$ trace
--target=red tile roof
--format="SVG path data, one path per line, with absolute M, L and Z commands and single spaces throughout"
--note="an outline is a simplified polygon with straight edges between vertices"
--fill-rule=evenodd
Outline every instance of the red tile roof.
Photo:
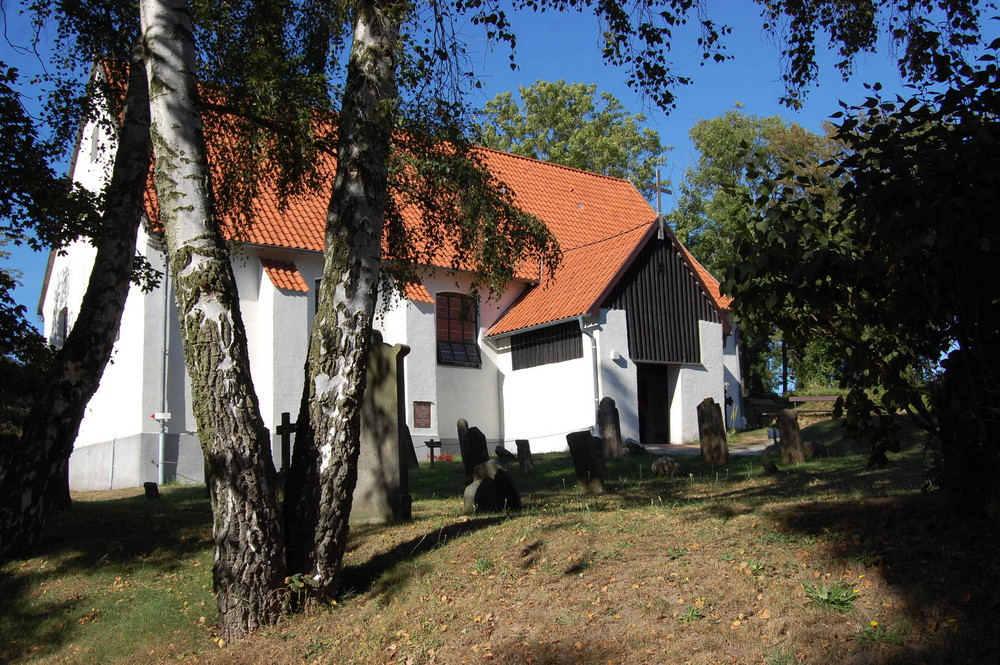
M 478 149 L 490 171 L 510 189 L 519 208 L 543 220 L 556 237 L 565 255 L 556 275 L 539 275 L 538 265 L 522 265 L 516 277 L 529 282 L 540 282 L 512 306 L 487 334 L 497 335 L 594 312 L 654 229 L 655 212 L 629 181 L 487 149 Z M 323 250 L 326 215 L 335 166 L 334 157 L 324 156 L 324 167 L 331 175 L 320 190 L 291 197 L 281 207 L 275 190 L 266 189 L 254 200 L 254 225 L 236 232 L 232 224 L 223 224 L 227 237 L 256 245 L 315 251 Z M 728 307 L 728 299 L 719 293 L 718 283 L 684 249 L 693 269 L 718 307 Z M 287 272 L 276 268 L 267 271 L 273 282 L 281 288 L 308 290 L 299 274 L 297 283 Z M 408 299 L 433 303 L 432 295 L 421 285 L 406 285 L 403 290 Z M 452 256 L 446 249 L 433 263 L 442 267 L 450 267 Z M 155 196 L 147 196 L 150 217 L 155 219 Z M 415 212 L 404 209 L 404 219 Z
M 265 272 L 275 287 L 284 290 L 303 292 L 308 292 L 309 288 L 294 263 L 274 260 L 267 258 L 261 258 L 261 263 Z
M 607 238 L 564 250 L 563 262 L 554 276 L 549 276 L 539 285 L 531 289 L 504 314 L 486 334 L 490 336 L 501 335 L 523 329 L 594 313 L 657 226 L 648 222 L 629 230 Z
M 675 244 L 680 248 L 683 255 L 692 268 L 716 306 L 718 308 L 722 310 L 728 310 L 732 301 L 732 298 L 722 293 L 720 284 L 716 278 L 705 268 L 697 260 L 683 244 L 678 239 Z
M 409 283 L 405 283 L 403 287 L 404 297 L 409 300 L 430 303 L 436 302 L 427 289 L 423 284 L 411 282 Z

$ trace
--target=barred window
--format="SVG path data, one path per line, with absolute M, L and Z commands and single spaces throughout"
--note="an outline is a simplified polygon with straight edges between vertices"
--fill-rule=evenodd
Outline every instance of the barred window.
M 436 295 L 436 321 L 437 359 L 439 364 L 476 367 L 481 365 L 480 351 L 477 342 L 477 317 L 475 301 L 471 297 L 460 294 L 445 293 Z

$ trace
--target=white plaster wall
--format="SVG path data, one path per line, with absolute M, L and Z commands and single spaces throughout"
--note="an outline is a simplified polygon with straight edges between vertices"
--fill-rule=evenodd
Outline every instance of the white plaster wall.
M 627 336 L 626 312 L 622 310 L 605 310 L 600 313 L 600 330 L 597 335 L 599 360 L 601 397 L 608 396 L 615 400 L 619 413 L 622 437 L 639 440 L 638 390 L 636 365 L 629 356 Z
M 724 372 L 722 330 L 721 323 L 699 321 L 699 329 L 702 363 L 698 365 L 690 365 L 680 366 L 677 372 L 677 384 L 673 388 L 673 398 L 671 404 L 671 414 L 670 433 L 671 443 L 686 443 L 698 440 L 697 405 L 707 397 L 711 397 L 724 408 Z
M 142 432 L 142 414 L 142 390 L 145 376 L 142 358 L 144 345 L 142 338 L 144 307 L 144 297 L 139 289 L 131 288 L 127 298 L 119 338 L 114 347 L 99 388 L 87 406 L 75 446 L 80 447 Z M 66 306 L 68 311 L 67 330 L 72 329 L 88 282 L 95 255 L 94 248 L 88 243 L 76 242 L 67 248 L 63 256 L 55 256 L 42 306 L 45 336 L 52 341 L 59 310 Z
M 307 354 L 312 318 L 310 302 L 314 296 L 312 281 L 307 281 L 311 291 L 305 292 L 282 291 L 275 287 L 257 260 L 259 288 L 256 310 L 257 315 L 252 334 L 248 332 L 248 336 L 258 353 L 251 359 L 251 370 L 264 424 L 271 431 L 272 453 L 275 465 L 280 467 L 280 437 L 276 431 L 284 411 L 290 414 L 290 423 L 297 421 L 303 388 L 305 358 Z
M 726 336 L 723 354 L 726 399 L 732 402 L 724 407 L 726 421 L 730 428 L 741 429 L 746 428 L 746 421 L 743 406 L 742 397 L 743 393 L 739 339 L 739 331 L 735 327 L 732 333 Z
M 566 434 L 594 427 L 596 416 L 593 383 L 593 358 L 589 337 L 583 336 L 583 358 L 553 363 L 513 371 L 510 345 L 501 346 L 500 365 L 504 374 L 503 385 L 505 433 L 505 447 L 514 451 L 516 439 L 528 439 L 533 453 L 554 452 L 567 450 Z
M 408 314 L 407 309 L 408 301 L 394 291 L 386 303 L 380 294 L 373 323 L 373 327 L 382 333 L 383 342 L 391 345 L 400 344 L 408 344 L 407 325 Z
M 406 395 L 405 409 L 407 422 L 414 442 L 418 447 L 430 438 L 440 440 L 438 417 L 437 378 L 435 319 L 435 304 L 409 301 L 404 306 L 406 326 L 405 341 L 412 349 L 404 359 Z M 431 403 L 430 428 L 414 428 L 413 405 L 415 401 Z M 392 344 L 403 342 L 387 338 L 386 342 Z M 449 431 L 446 436 L 457 438 L 457 434 Z
M 389 311 L 375 324 L 385 331 L 385 341 L 390 344 L 405 343 L 412 348 L 405 360 L 406 386 L 405 407 L 407 424 L 418 448 L 428 439 L 437 439 L 449 447 L 457 444 L 457 419 L 463 418 L 483 432 L 491 443 L 498 443 L 505 438 L 501 384 L 502 377 L 497 365 L 496 350 L 483 340 L 483 334 L 516 299 L 524 285 L 513 283 L 498 298 L 492 299 L 482 292 L 479 304 L 479 343 L 482 359 L 481 367 L 475 368 L 438 365 L 436 351 L 435 304 L 407 301 L 400 307 Z M 469 293 L 472 281 L 465 275 L 451 276 L 442 273 L 425 276 L 422 283 L 433 298 L 439 293 Z M 413 403 L 417 401 L 431 403 L 431 427 L 418 429 L 414 425 Z

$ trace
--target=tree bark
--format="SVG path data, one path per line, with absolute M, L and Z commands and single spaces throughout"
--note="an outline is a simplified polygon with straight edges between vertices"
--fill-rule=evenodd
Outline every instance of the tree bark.
M 86 406 L 98 386 L 114 345 L 128 291 L 150 159 L 150 145 L 148 95 L 143 65 L 136 48 L 126 94 L 125 105 L 112 174 L 106 193 L 94 264 L 76 322 L 35 395 L 18 445 L 9 448 L 0 465 L 0 559 L 31 548 L 38 542 L 47 519 L 61 496 L 65 494 L 65 472 Z
M 213 215 L 209 175 L 195 73 L 195 48 L 190 14 L 185 0 L 140 0 L 140 11 L 151 95 L 152 137 L 156 162 L 156 188 L 167 247 L 199 438 L 207 461 L 215 543 L 214 583 L 223 637 L 231 640 L 277 620 L 283 607 L 280 589 L 284 582 L 284 534 L 278 510 L 277 477 L 250 372 L 247 344 L 231 262 Z
M 365 386 L 365 373 L 379 277 L 381 241 L 387 195 L 388 162 L 396 98 L 396 62 L 398 43 L 398 17 L 392 14 L 403 10 L 392 3 L 370 1 L 357 4 L 355 28 L 340 119 L 338 165 L 327 220 L 323 275 L 307 363 L 306 380 L 288 494 L 289 563 L 291 571 L 307 573 L 317 583 L 318 598 L 331 598 L 338 589 L 357 472 L 359 450 L 360 408 Z

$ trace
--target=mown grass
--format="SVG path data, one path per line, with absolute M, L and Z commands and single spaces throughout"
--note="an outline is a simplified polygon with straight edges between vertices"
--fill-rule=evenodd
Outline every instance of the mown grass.
M 1000 663 L 997 602 L 999 575 L 994 532 L 975 522 L 944 517 L 936 494 L 922 492 L 921 449 L 911 445 L 886 468 L 865 471 L 865 447 L 840 439 L 836 425 L 824 423 L 805 429 L 805 438 L 826 443 L 832 454 L 768 477 L 755 457 L 734 456 L 725 468 L 702 465 L 695 457 L 682 457 L 680 478 L 651 478 L 648 459 L 630 458 L 608 465 L 606 496 L 580 496 L 566 455 L 537 455 L 534 475 L 511 470 L 527 507 L 520 515 L 462 515 L 462 464 L 442 463 L 413 472 L 414 520 L 403 525 L 354 528 L 344 577 L 345 593 L 336 604 L 307 616 L 294 616 L 248 640 L 221 648 L 214 639 L 215 608 L 210 591 L 210 519 L 203 489 L 167 488 L 160 504 L 136 497 L 77 502 L 71 514 L 61 516 L 39 555 L 0 568 L 0 657 L 12 662 L 382 663 L 630 664 L 649 663 Z M 854 598 L 833 609 L 814 601 L 808 589 Z

